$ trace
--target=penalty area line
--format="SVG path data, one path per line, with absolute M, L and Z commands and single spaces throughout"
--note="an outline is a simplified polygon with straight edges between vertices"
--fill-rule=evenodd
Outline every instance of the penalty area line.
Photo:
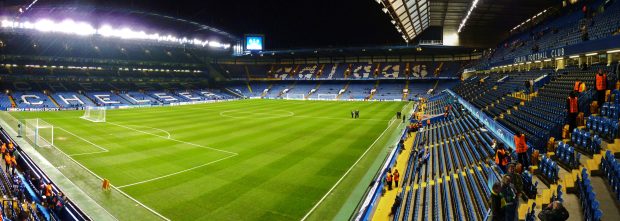
M 146 183 L 166 178 L 172 176 L 187 172 L 193 170 L 210 165 L 227 159 L 233 157 L 238 156 L 236 155 L 231 155 L 220 159 L 208 162 L 201 165 L 195 166 L 187 169 L 172 173 L 157 177 L 150 179 L 137 182 L 129 184 L 118 186 L 116 187 L 120 189 L 132 186 Z

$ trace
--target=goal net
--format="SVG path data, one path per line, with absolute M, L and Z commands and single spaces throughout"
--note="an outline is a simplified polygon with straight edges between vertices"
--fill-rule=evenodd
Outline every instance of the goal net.
M 318 100 L 336 100 L 337 98 L 337 94 L 318 94 Z
M 54 145 L 54 126 L 46 121 L 37 118 L 35 119 L 28 119 L 24 120 L 24 124 L 23 126 L 24 130 L 24 134 L 27 140 L 31 141 L 35 146 L 42 147 L 49 147 Z
M 291 100 L 304 100 L 305 98 L 305 94 L 291 94 L 287 93 L 286 95 L 286 99 Z
M 84 114 L 81 118 L 89 121 L 96 122 L 106 122 L 106 109 L 103 107 L 98 107 L 86 106 L 84 109 Z

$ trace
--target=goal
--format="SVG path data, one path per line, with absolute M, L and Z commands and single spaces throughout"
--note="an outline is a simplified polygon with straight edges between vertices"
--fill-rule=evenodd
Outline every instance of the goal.
M 337 98 L 337 94 L 318 94 L 318 100 L 336 100 Z
M 304 100 L 305 98 L 305 94 L 291 94 L 287 93 L 285 99 L 290 100 Z
M 49 147 L 54 145 L 54 126 L 51 124 L 39 118 L 29 119 L 24 120 L 24 126 L 23 126 L 26 139 L 32 142 L 35 146 L 42 147 Z
M 84 114 L 81 118 L 89 121 L 96 122 L 106 122 L 106 111 L 105 107 L 97 107 L 87 106 L 83 109 L 85 110 Z

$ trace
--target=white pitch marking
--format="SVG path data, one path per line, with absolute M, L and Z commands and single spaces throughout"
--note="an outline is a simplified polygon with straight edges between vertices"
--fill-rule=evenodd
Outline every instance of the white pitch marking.
M 102 150 L 103 151 L 98 151 L 86 153 L 82 153 L 69 155 L 70 156 L 84 155 L 100 153 L 109 152 L 109 150 L 98 145 L 86 139 L 71 132 L 65 129 L 60 127 L 56 127 L 56 128 L 64 131 L 86 142 Z
M 309 216 L 327 197 L 342 181 L 352 170 L 361 160 L 372 148 L 376 143 L 385 133 L 391 126 L 395 121 L 394 121 L 386 127 L 386 128 L 374 141 L 366 150 L 354 163 L 340 178 L 328 191 L 306 214 L 301 220 L 302 221 L 306 220 Z
M 172 138 L 170 138 L 156 134 L 140 130 L 122 125 L 115 123 L 109 122 L 105 122 L 116 126 L 117 126 L 136 131 L 142 133 L 151 135 L 165 139 L 171 140 L 177 142 L 187 144 L 193 146 L 212 150 L 226 153 L 234 155 L 238 155 L 239 154 L 234 152 L 218 149 L 206 146 L 188 142 L 179 140 Z
M 238 156 L 236 155 L 231 155 L 214 161 L 208 162 L 204 164 L 192 167 L 187 169 L 172 173 L 161 176 L 146 180 L 140 181 L 138 182 L 125 185 L 117 186 L 119 189 L 132 186 L 141 184 L 161 179 L 172 176 L 190 171 L 196 169 L 213 164 L 227 159 L 233 157 Z

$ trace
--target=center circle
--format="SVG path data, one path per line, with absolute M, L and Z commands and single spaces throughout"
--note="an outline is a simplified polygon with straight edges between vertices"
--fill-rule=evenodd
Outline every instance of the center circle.
M 290 117 L 295 115 L 294 113 L 290 111 L 276 110 L 271 110 L 268 112 L 248 110 L 227 110 L 229 111 L 225 111 L 219 112 L 220 116 L 239 119 L 264 119 L 281 118 Z

